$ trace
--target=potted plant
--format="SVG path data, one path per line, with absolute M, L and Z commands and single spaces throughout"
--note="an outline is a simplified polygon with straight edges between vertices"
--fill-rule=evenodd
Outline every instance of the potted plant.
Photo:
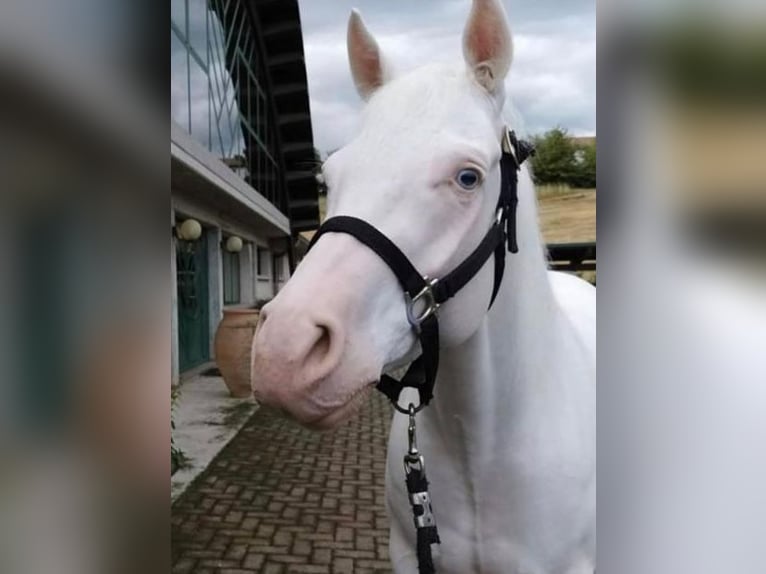
M 260 309 L 267 301 L 259 301 L 253 307 L 224 309 L 222 318 L 217 328 L 214 343 L 216 362 L 223 378 L 232 396 L 239 398 L 246 398 L 251 395 L 250 378 L 252 345 L 256 327 L 259 319 Z

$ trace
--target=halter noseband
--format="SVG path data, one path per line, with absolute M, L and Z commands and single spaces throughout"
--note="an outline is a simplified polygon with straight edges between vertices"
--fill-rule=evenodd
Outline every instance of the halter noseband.
M 421 344 L 422 353 L 411 365 L 400 381 L 384 373 L 376 387 L 388 397 L 399 412 L 406 414 L 412 413 L 398 404 L 399 395 L 406 386 L 418 389 L 420 403 L 415 409 L 416 413 L 432 400 L 439 360 L 439 334 L 437 314 L 439 307 L 451 298 L 473 278 L 494 253 L 495 263 L 494 283 L 490 308 L 497 295 L 504 275 L 506 249 L 512 253 L 518 252 L 516 237 L 516 218 L 518 175 L 521 165 L 535 151 L 530 143 L 517 140 L 514 131 L 504 130 L 501 161 L 501 186 L 495 217 L 488 231 L 475 250 L 452 271 L 440 278 L 429 278 L 420 274 L 407 257 L 390 239 L 366 221 L 350 216 L 337 216 L 324 221 L 312 239 L 308 249 L 312 248 L 323 234 L 330 232 L 346 233 L 354 237 L 373 251 L 386 263 L 396 276 L 405 293 L 407 317 Z M 423 310 L 416 311 L 416 307 L 421 305 Z

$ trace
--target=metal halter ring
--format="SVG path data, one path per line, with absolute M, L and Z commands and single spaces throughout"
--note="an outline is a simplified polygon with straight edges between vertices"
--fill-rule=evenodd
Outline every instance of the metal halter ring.
M 436 313 L 440 306 L 436 301 L 434 296 L 433 289 L 438 283 L 438 278 L 430 279 L 426 276 L 424 279 L 426 283 L 422 290 L 413 297 L 405 291 L 406 311 L 408 320 L 412 327 L 419 333 L 421 323 Z M 415 314 L 414 306 L 423 298 L 426 306 L 419 316 Z
M 414 406 L 411 402 L 408 408 L 401 407 L 398 403 L 391 401 L 391 403 L 396 410 L 401 413 L 407 415 L 411 414 L 415 414 L 421 411 L 426 405 L 421 403 L 416 406 Z

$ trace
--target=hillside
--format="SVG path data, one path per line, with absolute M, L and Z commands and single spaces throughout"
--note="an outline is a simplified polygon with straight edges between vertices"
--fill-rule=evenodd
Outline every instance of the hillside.
M 596 240 L 596 189 L 584 190 L 564 188 L 549 186 L 538 186 L 539 213 L 540 223 L 544 239 L 548 243 L 586 242 Z M 326 196 L 320 196 L 320 219 L 324 220 L 326 212 Z M 313 232 L 303 234 L 308 238 L 313 237 Z
M 538 186 L 539 217 L 543 235 L 546 243 L 560 243 L 596 241 L 596 190 L 558 188 L 551 186 Z

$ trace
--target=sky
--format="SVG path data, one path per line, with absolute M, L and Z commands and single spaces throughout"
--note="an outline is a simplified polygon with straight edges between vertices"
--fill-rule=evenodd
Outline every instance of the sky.
M 352 138 L 363 103 L 354 88 L 349 69 L 346 48 L 346 25 L 351 8 L 357 7 L 394 70 L 406 71 L 431 62 L 462 62 L 462 32 L 470 10 L 471 0 L 299 0 L 302 22 L 315 145 L 324 154 L 341 147 Z M 557 126 L 565 128 L 573 135 L 596 135 L 596 0 L 503 0 L 514 40 L 514 59 L 506 84 L 510 99 L 521 115 L 523 126 L 518 131 L 530 134 L 541 133 Z

